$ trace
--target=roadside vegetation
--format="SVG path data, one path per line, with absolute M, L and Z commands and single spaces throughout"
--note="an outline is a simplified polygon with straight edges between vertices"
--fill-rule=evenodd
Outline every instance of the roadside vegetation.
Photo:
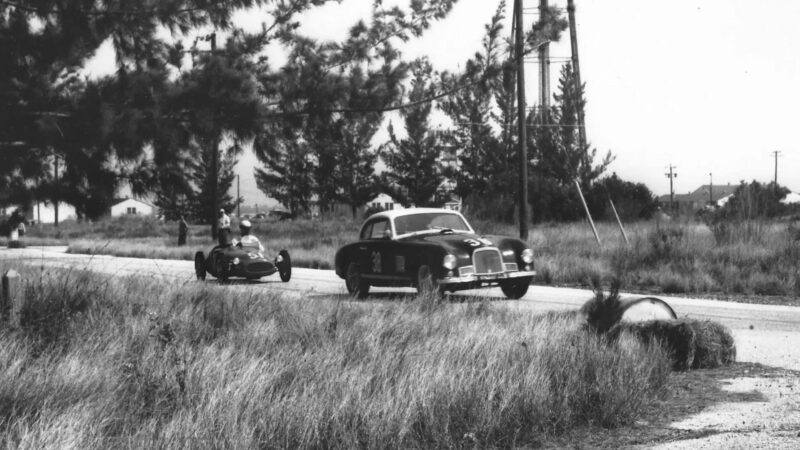
M 616 225 L 605 221 L 597 224 L 603 246 L 598 246 L 587 224 L 582 223 L 537 225 L 531 230 L 530 243 L 537 256 L 537 284 L 591 287 L 587 281 L 595 275 L 619 277 L 626 289 L 653 293 L 739 296 L 760 301 L 791 302 L 800 294 L 800 269 L 796 266 L 800 256 L 800 224 L 785 221 L 749 220 L 706 225 L 692 221 L 657 222 L 645 221 L 625 225 L 630 244 L 625 244 Z M 88 223 L 64 223 L 58 228 L 50 226 L 32 227 L 26 239 L 29 245 L 63 239 L 70 244 L 68 252 L 136 257 L 192 260 L 194 252 L 215 244 L 208 236 L 208 226 L 191 225 L 187 246 L 177 247 L 177 225 L 173 222 L 162 222 L 152 219 L 130 218 Z M 262 241 L 270 255 L 286 248 L 292 255 L 293 264 L 299 267 L 332 269 L 335 251 L 342 245 L 356 239 L 360 222 L 347 218 L 331 220 L 301 220 L 254 223 L 254 232 Z M 515 226 L 486 221 L 473 221 L 473 226 L 484 234 L 517 235 Z
M 25 281 L 21 330 L 0 332 L 0 419 L 4 446 L 21 448 L 196 447 L 271 448 L 412 448 L 536 446 L 585 426 L 614 427 L 630 423 L 663 393 L 670 369 L 669 359 L 658 345 L 645 345 L 627 334 L 611 344 L 583 325 L 576 313 L 529 314 L 478 302 L 446 306 L 424 299 L 383 303 L 351 303 L 332 298 L 287 299 L 269 291 L 205 284 L 176 285 L 167 280 L 111 277 L 75 270 L 46 270 L 18 267 Z

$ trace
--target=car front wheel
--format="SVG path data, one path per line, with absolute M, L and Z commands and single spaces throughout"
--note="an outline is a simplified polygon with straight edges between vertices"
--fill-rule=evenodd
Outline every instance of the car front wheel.
M 282 260 L 276 264 L 278 268 L 280 279 L 284 282 L 290 281 L 292 272 L 291 259 L 289 254 L 287 250 L 280 250 L 279 254 Z
M 525 277 L 507 281 L 500 284 L 501 289 L 505 295 L 509 299 L 518 299 L 524 296 L 528 290 L 532 277 Z
M 363 279 L 356 263 L 352 261 L 348 266 L 345 280 L 348 293 L 355 296 L 360 299 L 365 298 L 368 294 L 370 287 L 369 283 Z

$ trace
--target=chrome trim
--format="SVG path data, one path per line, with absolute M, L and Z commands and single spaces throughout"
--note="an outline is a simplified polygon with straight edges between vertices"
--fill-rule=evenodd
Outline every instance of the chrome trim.
M 536 275 L 536 271 L 518 271 L 516 272 L 501 272 L 490 274 L 475 275 L 476 274 L 465 276 L 440 278 L 438 281 L 439 284 L 457 284 L 475 282 L 495 282 L 500 280 L 527 277 L 531 277 Z
M 493 274 L 502 273 L 504 270 L 502 254 L 497 247 L 485 247 L 481 248 L 478 248 L 473 251 L 472 258 L 473 265 L 475 268 L 475 273 L 480 275 L 489 274 Z M 495 262 L 499 262 L 499 267 L 495 267 L 498 270 L 486 272 L 479 272 L 478 269 L 476 260 L 482 256 L 476 256 L 484 253 L 487 253 L 486 257 L 491 258 L 496 255 L 497 261 Z M 486 261 L 487 269 L 490 270 L 494 269 L 490 267 L 490 261 Z M 488 255 L 488 252 L 493 252 L 494 255 Z

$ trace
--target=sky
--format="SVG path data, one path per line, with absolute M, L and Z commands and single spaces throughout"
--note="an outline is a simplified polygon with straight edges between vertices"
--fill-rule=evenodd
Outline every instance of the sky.
M 669 193 L 668 165 L 675 166 L 674 192 L 687 193 L 712 180 L 714 184 L 738 184 L 741 180 L 771 182 L 774 175 L 774 151 L 778 151 L 778 183 L 800 192 L 800 174 L 794 171 L 800 162 L 800 151 L 796 148 L 795 109 L 800 101 L 800 3 L 792 0 L 770 0 L 758 3 L 744 0 L 605 0 L 601 1 L 575 0 L 581 76 L 586 86 L 586 123 L 588 139 L 601 155 L 610 150 L 616 158 L 608 169 L 626 180 L 644 183 L 657 195 Z M 435 23 L 423 36 L 400 47 L 407 58 L 427 56 L 437 70 L 458 70 L 480 47 L 485 28 L 500 1 L 460 0 L 445 20 Z M 358 18 L 368 18 L 371 0 L 344 0 L 341 4 L 326 6 L 302 15 L 301 29 L 320 39 L 342 39 Z M 250 168 L 258 163 L 251 154 L 244 154 L 240 163 L 243 193 L 246 205 L 267 200 L 257 192 Z M 538 102 L 538 63 L 526 64 L 526 95 L 530 107 Z M 257 29 L 267 18 L 253 11 L 235 15 L 236 22 L 244 28 Z M 570 56 L 569 34 L 565 32 L 560 43 L 551 44 L 550 55 L 559 61 Z M 524 0 L 526 29 L 536 20 L 537 0 Z M 560 62 L 551 63 L 551 87 L 557 86 Z M 567 0 L 550 0 L 550 5 L 566 8 Z M 509 26 L 513 1 L 509 0 L 506 10 Z M 275 51 L 273 62 L 280 62 L 281 54 Z

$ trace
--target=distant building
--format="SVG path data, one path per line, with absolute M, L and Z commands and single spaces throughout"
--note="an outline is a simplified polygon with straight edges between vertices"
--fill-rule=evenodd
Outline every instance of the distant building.
M 55 223 L 55 219 L 56 211 L 53 203 L 41 201 L 43 202 L 33 202 L 29 210 L 27 211 L 26 218 L 33 222 L 47 224 Z M 59 222 L 67 220 L 74 220 L 77 216 L 74 206 L 64 202 L 58 202 L 58 216 Z
M 153 214 L 155 210 L 154 206 L 143 201 L 131 198 L 117 199 L 111 207 L 110 213 L 111 217 L 119 217 L 129 215 L 148 216 Z
M 675 212 L 680 213 L 693 213 L 709 205 L 713 205 L 717 207 L 723 206 L 739 185 L 728 185 L 702 185 L 694 191 L 686 194 L 675 194 L 673 202 Z M 670 194 L 659 196 L 657 200 L 663 212 L 670 212 Z
M 390 196 L 384 193 L 381 193 L 367 203 L 367 206 L 373 208 L 380 208 L 384 210 L 402 209 L 402 206 L 396 203 L 394 199 Z
M 781 203 L 785 205 L 791 205 L 800 203 L 800 193 L 790 192 L 784 198 L 780 200 L 780 204 Z

